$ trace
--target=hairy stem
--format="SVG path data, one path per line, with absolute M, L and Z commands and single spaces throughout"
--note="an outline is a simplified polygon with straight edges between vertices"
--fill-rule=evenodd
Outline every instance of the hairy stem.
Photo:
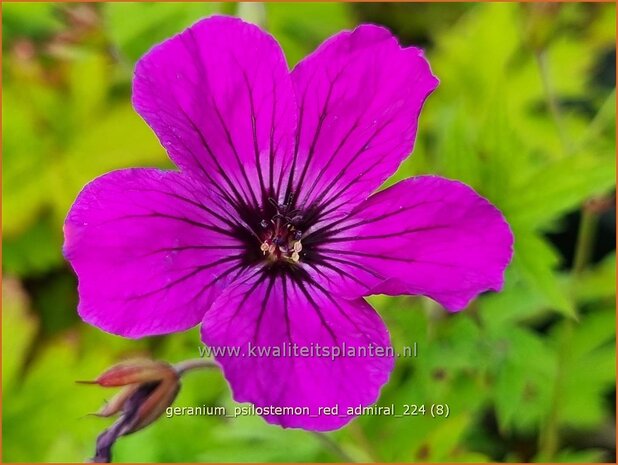
M 183 376 L 186 372 L 198 369 L 211 368 L 218 368 L 218 366 L 215 362 L 211 360 L 199 359 L 192 359 L 180 362 L 174 365 L 174 368 L 179 376 Z

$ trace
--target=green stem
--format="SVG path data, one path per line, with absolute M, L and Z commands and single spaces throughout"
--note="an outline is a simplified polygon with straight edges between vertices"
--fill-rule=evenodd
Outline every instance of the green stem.
M 190 359 L 178 363 L 173 366 L 179 376 L 183 376 L 186 372 L 198 369 L 209 368 L 218 368 L 218 365 L 214 361 L 205 359 Z
M 540 49 L 535 52 L 536 58 L 544 91 L 547 104 L 558 133 L 563 150 L 567 154 L 571 153 L 572 149 L 567 132 L 564 127 L 563 121 L 559 105 L 551 82 L 546 53 L 545 49 Z
M 313 435 L 328 449 L 342 460 L 342 462 L 351 463 L 357 462 L 335 441 L 329 436 L 323 433 L 319 432 L 312 432 Z
M 586 147 L 589 142 L 593 140 L 604 130 L 610 126 L 613 127 L 612 121 L 615 114 L 616 96 L 616 90 L 614 88 L 605 99 L 597 113 L 587 128 L 584 135 L 578 142 L 576 152 Z
M 582 210 L 577 242 L 575 252 L 573 268 L 573 278 L 577 278 L 586 268 L 589 262 L 594 249 L 596 233 L 598 224 L 598 213 L 591 208 L 587 208 L 585 204 Z
M 356 421 L 350 424 L 348 428 L 357 444 L 359 444 L 364 450 L 370 462 L 378 462 L 377 457 L 378 455 L 362 429 Z
M 538 460 L 545 462 L 553 460 L 560 447 L 559 429 L 560 425 L 560 410 L 565 363 L 568 358 L 577 315 L 576 313 L 575 319 L 567 319 L 564 323 L 564 330 L 558 343 L 557 364 L 557 371 L 553 389 L 552 403 L 546 421 L 541 426 L 539 437 L 539 453 Z M 592 252 L 596 233 L 597 215 L 593 210 L 583 205 L 582 210 L 581 221 L 579 227 L 571 279 L 577 279 L 586 268 L 589 262 Z M 551 83 L 545 49 L 539 49 L 535 53 L 548 107 L 560 139 L 564 154 L 568 155 L 572 153 L 574 148 L 564 127 L 559 105 Z
M 560 419 L 559 415 L 561 402 L 564 367 L 568 358 L 571 345 L 571 341 L 575 328 L 576 320 L 569 319 L 564 322 L 564 331 L 559 342 L 558 351 L 557 370 L 551 407 L 547 420 L 541 431 L 539 442 L 539 460 L 544 462 L 553 460 L 559 448 L 559 433 Z M 584 205 L 582 209 L 571 279 L 576 280 L 589 264 L 595 242 L 598 219 L 598 214 L 595 210 Z

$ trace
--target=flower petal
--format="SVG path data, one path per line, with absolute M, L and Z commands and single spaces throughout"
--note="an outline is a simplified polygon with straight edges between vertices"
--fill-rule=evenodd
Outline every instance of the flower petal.
M 83 320 L 109 332 L 128 337 L 138 337 L 184 330 L 197 324 L 218 293 L 219 288 L 238 271 L 241 244 L 231 233 L 235 223 L 212 202 L 202 186 L 177 172 L 148 169 L 131 169 L 112 172 L 94 180 L 82 190 L 68 214 L 64 227 L 65 238 L 64 253 L 79 278 L 79 313 Z
M 263 415 L 268 422 L 283 426 L 322 431 L 336 429 L 349 422 L 353 417 L 347 408 L 370 405 L 377 400 L 381 386 L 385 384 L 393 367 L 394 360 L 386 327 L 374 310 L 362 299 L 348 301 L 333 297 L 318 284 L 302 277 L 261 275 L 244 283 L 227 289 L 215 302 L 206 314 L 202 325 L 202 339 L 213 351 L 239 348 L 239 354 L 220 353 L 216 356 L 232 389 L 236 402 L 252 402 L 258 408 L 275 407 L 308 409 L 295 413 L 282 411 Z M 320 407 L 338 407 L 337 415 L 319 411 Z M 337 347 L 349 356 L 330 357 Z M 350 350 L 356 350 L 357 356 L 351 356 Z M 329 356 L 325 356 L 323 349 L 329 350 Z M 297 348 L 296 357 L 293 350 L 295 344 Z M 252 355 L 250 347 L 256 348 Z M 281 349 L 277 355 L 276 346 Z
M 153 48 L 136 65 L 133 89 L 133 102 L 137 111 L 155 131 L 175 163 L 194 177 L 206 180 L 234 203 L 255 204 L 262 201 L 260 194 L 264 189 L 277 184 L 286 161 L 289 169 L 297 112 L 291 81 L 283 53 L 275 40 L 257 27 L 236 18 L 216 16 L 200 21 L 180 34 Z
M 322 273 L 332 276 L 330 283 L 339 283 L 339 292 L 353 296 L 381 293 L 392 295 L 403 294 L 421 294 L 431 297 L 450 310 L 460 310 L 482 291 L 502 289 L 505 269 L 512 256 L 513 237 L 509 227 L 499 210 L 463 183 L 432 176 L 421 176 L 403 181 L 374 195 L 358 207 L 350 217 L 333 223 L 302 240 L 307 247 L 320 238 L 325 244 L 318 247 L 317 261 L 327 264 L 319 268 Z
M 402 48 L 388 30 L 374 25 L 361 25 L 354 30 L 340 33 L 327 40 L 312 54 L 298 64 L 292 73 L 299 108 L 298 141 L 294 162 L 295 171 L 289 183 L 300 205 L 321 205 L 321 219 L 345 210 L 350 211 L 355 205 L 363 201 L 391 175 L 412 150 L 421 108 L 427 96 L 434 90 L 438 83 L 421 51 L 414 47 Z

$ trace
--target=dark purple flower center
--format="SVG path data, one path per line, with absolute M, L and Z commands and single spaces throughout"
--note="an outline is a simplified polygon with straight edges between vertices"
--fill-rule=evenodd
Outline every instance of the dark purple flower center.
M 235 227 L 235 234 L 245 245 L 245 265 L 263 264 L 265 269 L 278 273 L 283 272 L 287 274 L 293 270 L 299 271 L 297 264 L 309 262 L 308 253 L 310 249 L 303 242 L 303 238 L 307 238 L 307 232 L 315 221 L 315 216 L 312 209 L 304 209 L 296 207 L 292 195 L 287 196 L 288 200 L 284 203 L 278 203 L 272 196 L 263 191 L 261 206 L 243 204 L 237 211 L 245 227 Z
M 270 219 L 265 219 L 261 220 L 260 225 L 262 231 L 259 235 L 261 242 L 260 249 L 266 259 L 272 262 L 281 261 L 286 261 L 290 263 L 298 263 L 303 248 L 301 240 L 304 232 L 300 229 L 303 219 L 300 209 L 292 209 L 291 202 L 287 204 L 278 204 L 271 198 L 269 198 L 270 205 L 275 208 L 276 212 Z

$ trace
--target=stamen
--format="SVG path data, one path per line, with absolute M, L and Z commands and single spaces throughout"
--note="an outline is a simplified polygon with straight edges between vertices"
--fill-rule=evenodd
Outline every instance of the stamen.
M 303 236 L 303 232 L 297 228 L 303 221 L 302 210 L 293 208 L 293 195 L 289 194 L 286 204 L 280 204 L 272 197 L 268 198 L 268 202 L 276 209 L 270 219 L 262 219 L 259 224 L 264 231 L 261 240 L 260 249 L 263 255 L 271 262 L 284 261 L 291 263 L 299 263 L 303 247 L 301 240 Z

